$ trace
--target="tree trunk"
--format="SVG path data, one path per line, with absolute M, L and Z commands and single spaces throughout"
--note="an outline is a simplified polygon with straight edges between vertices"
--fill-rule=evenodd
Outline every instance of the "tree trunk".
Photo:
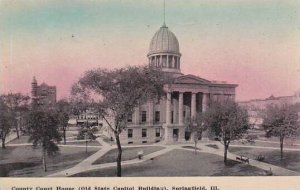
M 64 144 L 66 144 L 66 129 L 63 129 L 63 132 Z
M 47 172 L 46 159 L 46 151 L 43 147 L 42 149 L 43 159 L 42 157 L 43 161 L 43 167 L 45 172 Z
M 229 142 L 225 141 L 224 142 L 224 162 L 226 166 L 227 162 L 227 155 L 229 144 Z
M 195 141 L 195 146 L 194 149 L 196 155 L 197 152 L 197 141 Z
M 284 137 L 280 137 L 280 149 L 281 159 L 283 159 L 283 143 Z
M 2 148 L 5 149 L 6 148 L 5 143 L 5 138 L 2 138 Z
M 17 124 L 15 128 L 16 130 L 18 140 L 20 137 L 19 133 L 19 129 L 18 125 L 20 124 Z
M 122 155 L 122 149 L 119 137 L 119 134 L 115 133 L 115 136 L 118 149 L 117 165 L 117 177 L 121 177 L 122 173 L 121 163 Z

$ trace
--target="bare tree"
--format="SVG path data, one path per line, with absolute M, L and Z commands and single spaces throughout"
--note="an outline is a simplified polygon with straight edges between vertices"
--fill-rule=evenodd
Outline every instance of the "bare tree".
M 295 105 L 291 105 L 285 104 L 281 106 L 268 106 L 263 117 L 263 122 L 262 127 L 263 125 L 265 132 L 266 130 L 266 137 L 273 137 L 271 136 L 279 137 L 280 145 L 281 160 L 283 157 L 283 143 L 285 138 L 288 137 L 292 137 L 292 136 L 297 134 L 297 131 L 299 131 L 299 123 L 298 118 L 299 120 L 298 111 L 299 111 Z
M 248 115 L 246 110 L 240 107 L 237 103 L 230 101 L 225 101 L 221 102 L 212 102 L 209 108 L 204 114 L 204 122 L 212 134 L 221 139 L 224 146 L 224 163 L 227 164 L 227 152 L 231 141 L 242 138 L 243 134 L 246 133 L 248 128 L 249 128 Z
M 84 76 L 74 85 L 72 90 L 73 94 L 82 94 L 85 96 L 91 95 L 95 97 L 97 94 L 99 99 L 94 103 L 97 103 L 99 112 L 102 117 L 107 123 L 114 134 L 118 148 L 117 165 L 117 176 L 121 177 L 121 167 L 122 149 L 120 139 L 120 134 L 127 126 L 127 119 L 128 115 L 132 114 L 135 107 L 146 102 L 148 99 L 160 97 L 163 93 L 163 87 L 166 81 L 164 76 L 161 71 L 146 67 L 128 67 L 114 70 L 97 69 L 86 72 Z M 112 122 L 107 118 L 113 118 Z
M 197 153 L 197 145 L 198 141 L 202 139 L 202 134 L 205 129 L 206 131 L 206 125 L 205 127 L 204 122 L 203 113 L 197 113 L 195 117 L 187 117 L 184 122 L 186 128 L 191 134 L 194 142 L 194 146 L 195 154 Z

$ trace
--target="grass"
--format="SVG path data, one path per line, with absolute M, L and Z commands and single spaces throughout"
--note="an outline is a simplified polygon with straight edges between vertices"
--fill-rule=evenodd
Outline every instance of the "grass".
M 240 163 L 235 161 L 230 161 L 229 165 L 225 166 L 223 162 L 223 157 L 218 156 L 213 154 L 206 153 L 202 153 L 194 154 L 194 152 L 186 150 L 174 150 L 162 155 L 157 157 L 153 160 L 146 161 L 139 164 L 123 166 L 122 169 L 122 176 L 129 177 L 166 176 L 222 176 L 226 175 L 231 176 L 258 176 L 265 175 L 264 170 L 245 164 Z M 116 167 L 111 167 L 113 168 L 108 168 L 99 170 L 80 173 L 73 176 L 74 177 L 111 177 L 116 176 Z
M 220 149 L 219 148 L 216 144 L 207 144 L 209 145 L 205 145 L 205 146 L 216 149 Z
M 258 155 L 262 155 L 265 157 L 263 162 L 264 162 L 278 166 L 289 169 L 295 171 L 300 172 L 300 151 L 287 151 L 283 150 L 283 159 L 281 159 L 280 154 L 280 149 L 276 150 L 260 149 L 252 148 L 234 147 L 230 147 L 229 150 L 230 152 L 241 155 L 244 155 L 250 158 L 255 159 L 256 159 Z
M 85 141 L 78 141 L 76 142 L 67 142 L 66 145 L 84 145 L 85 147 L 86 143 Z M 88 141 L 87 145 L 90 146 L 101 146 L 101 145 L 98 141 L 94 140 L 95 141 Z M 64 145 L 63 140 L 60 144 Z
M 195 147 L 193 146 L 182 146 L 182 148 L 192 149 L 195 150 Z M 202 150 L 200 148 L 196 147 L 196 150 Z
M 29 143 L 28 139 L 29 141 L 29 136 L 23 136 L 25 135 L 19 137 L 21 138 L 17 139 L 17 138 L 13 140 L 6 144 L 18 144 Z
M 164 149 L 164 147 L 156 146 L 149 146 L 145 147 L 131 147 L 123 148 L 122 155 L 122 161 L 129 160 L 137 158 L 137 154 L 139 151 L 143 150 L 144 155 L 146 155 L 160 150 Z M 100 164 L 116 162 L 116 159 L 118 154 L 118 150 L 116 149 L 112 149 L 100 158 L 93 163 L 94 164 Z
M 47 163 L 48 171 L 46 172 L 43 171 L 41 154 L 41 149 L 35 149 L 31 146 L 19 146 L 17 147 L 8 147 L 5 149 L 0 149 L 0 177 L 27 177 L 34 176 L 36 177 L 45 176 L 58 171 L 72 167 L 87 157 L 96 152 L 96 149 L 88 149 L 88 153 L 85 153 L 85 148 L 69 147 L 60 147 L 60 152 L 57 156 L 47 158 Z

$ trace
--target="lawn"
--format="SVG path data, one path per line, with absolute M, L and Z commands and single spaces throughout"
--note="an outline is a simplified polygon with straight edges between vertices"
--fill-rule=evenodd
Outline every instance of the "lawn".
M 295 171 L 300 172 L 300 151 L 288 151 L 282 150 L 284 151 L 283 155 L 283 159 L 281 161 L 280 154 L 280 150 L 258 149 L 253 148 L 235 147 L 230 147 L 229 150 L 231 152 L 240 155 L 244 155 L 248 157 L 253 159 L 257 158 L 258 155 L 262 155 L 265 157 L 264 162 L 289 169 Z
M 136 177 L 159 176 L 222 176 L 226 175 L 231 176 L 258 176 L 265 175 L 264 170 L 245 164 L 240 163 L 235 161 L 230 161 L 229 166 L 225 166 L 223 162 L 223 157 L 218 156 L 213 154 L 205 153 L 200 153 L 194 154 L 194 151 L 180 150 L 177 149 L 155 158 L 154 160 L 150 160 L 139 164 L 123 166 L 122 169 L 122 175 L 126 177 Z M 85 172 L 74 175 L 74 177 L 109 177 L 116 176 L 116 168 L 114 167 L 112 168 L 108 168 L 95 171 Z
M 88 153 L 85 153 L 85 148 L 69 147 L 60 147 L 60 153 L 54 157 L 48 157 L 47 160 L 48 172 L 43 171 L 41 155 L 41 149 L 35 149 L 31 146 L 18 146 L 16 147 L 8 147 L 5 149 L 0 148 L 0 177 L 6 177 L 10 176 L 19 177 L 28 177 L 33 176 L 37 177 L 41 176 L 45 176 L 58 171 L 69 168 L 75 165 L 84 159 L 97 151 L 98 150 L 92 149 L 88 149 Z
M 280 146 L 279 141 L 274 141 L 270 142 L 264 141 L 255 141 L 251 143 L 247 142 L 248 143 L 240 143 L 242 142 L 234 141 L 236 142 L 232 142 L 231 144 L 238 145 L 255 146 L 272 147 L 279 148 Z M 288 148 L 297 149 L 297 147 L 300 151 L 300 145 L 296 145 L 298 144 L 291 145 L 290 143 L 285 142 L 284 147 L 284 148 Z
M 30 143 L 28 140 L 29 140 L 29 136 L 22 135 L 22 137 L 21 135 L 19 139 L 17 139 L 17 138 L 13 140 L 6 144 L 17 144 Z
M 129 160 L 137 158 L 137 153 L 142 150 L 143 150 L 144 155 L 146 155 L 160 150 L 164 149 L 164 147 L 156 146 L 149 146 L 145 147 L 131 147 L 123 148 L 122 155 L 122 161 Z M 93 163 L 94 164 L 99 164 L 116 162 L 116 159 L 118 154 L 118 150 L 116 149 L 112 149 L 100 158 Z
M 70 142 L 68 142 L 68 139 L 66 145 L 79 145 L 83 146 L 84 145 L 85 147 L 86 143 L 85 141 L 79 141 L 73 140 Z M 101 145 L 98 141 L 94 140 L 92 141 L 88 141 L 87 145 L 90 146 L 101 146 Z M 63 140 L 60 144 L 64 145 Z

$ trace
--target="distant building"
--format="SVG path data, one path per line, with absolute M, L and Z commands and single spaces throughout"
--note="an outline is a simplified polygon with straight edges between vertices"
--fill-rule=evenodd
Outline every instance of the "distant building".
M 239 102 L 237 103 L 248 111 L 249 119 L 250 123 L 252 124 L 254 128 L 260 128 L 261 125 L 263 121 L 261 114 L 261 112 L 265 110 L 269 105 L 280 106 L 285 104 L 289 104 L 292 105 L 298 103 L 300 103 L 300 90 L 299 90 L 292 96 L 282 96 L 276 97 L 272 95 L 268 98 L 264 99 L 257 99 L 246 101 Z
M 32 104 L 41 105 L 52 105 L 56 103 L 56 86 L 50 86 L 45 83 L 43 83 L 40 85 L 39 86 L 35 77 L 34 77 L 31 86 L 32 84 L 31 96 L 32 100 Z
M 97 125 L 101 124 L 102 120 L 100 120 L 100 118 L 99 114 L 95 111 L 91 109 L 87 109 L 89 110 L 81 111 L 80 114 L 77 116 L 75 116 L 76 120 L 76 124 L 78 125 L 83 124 Z

